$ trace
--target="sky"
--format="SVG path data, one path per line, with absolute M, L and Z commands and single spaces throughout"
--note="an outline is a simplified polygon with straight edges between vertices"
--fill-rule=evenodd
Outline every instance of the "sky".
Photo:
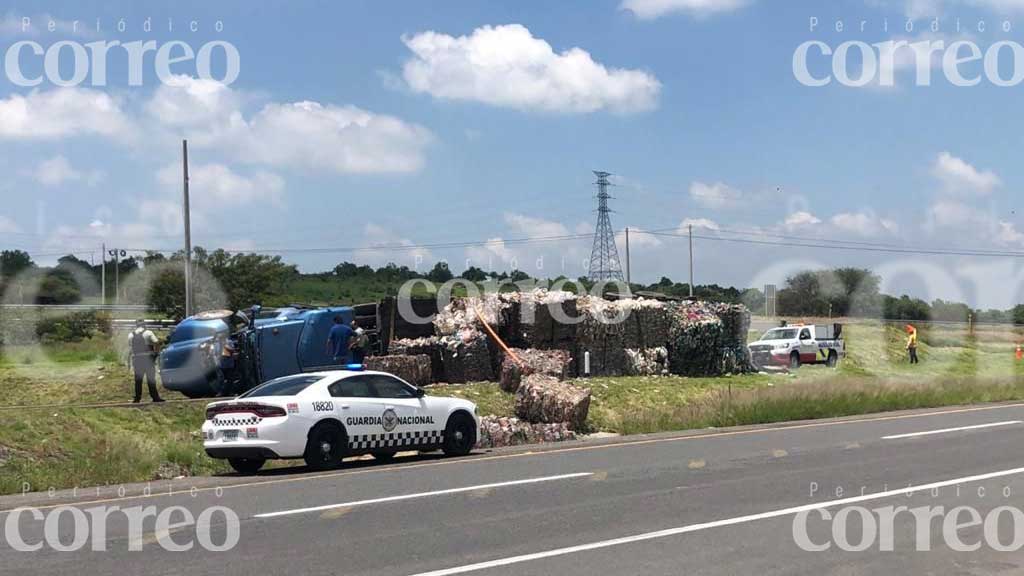
M 624 228 L 630 227 L 630 271 L 633 282 L 688 279 L 687 233 L 693 225 L 695 283 L 762 287 L 805 267 L 863 266 L 878 270 L 888 293 L 960 300 L 981 307 L 1008 308 L 1024 298 L 1024 224 L 1015 210 L 1024 170 L 1016 155 L 1023 116 L 1018 111 L 1022 85 L 1000 86 L 989 77 L 964 88 L 942 76 L 942 53 L 916 60 L 905 50 L 890 61 L 893 86 L 884 85 L 882 68 L 865 86 L 846 85 L 817 47 L 809 50 L 809 73 L 833 80 L 826 86 L 805 86 L 794 70 L 794 56 L 804 42 L 817 41 L 835 51 L 843 42 L 973 42 L 984 50 L 1000 41 L 1024 42 L 1024 0 L 657 0 L 381 2 L 0 2 L 0 46 L 5 52 L 0 94 L 0 247 L 25 249 L 44 264 L 69 251 L 98 262 L 101 244 L 132 252 L 182 248 L 181 140 L 188 139 L 194 245 L 280 254 L 306 272 L 328 270 L 343 260 L 380 266 L 390 261 L 425 271 L 442 258 L 457 272 L 470 265 L 497 270 L 518 268 L 536 276 L 585 276 L 596 217 L 593 169 L 613 173 L 612 221 L 624 261 Z M 196 54 L 209 44 L 209 70 L 200 70 L 198 58 L 170 64 L 161 78 L 155 49 L 133 66 L 123 46 L 108 46 L 106 58 L 84 48 L 76 63 L 74 46 L 118 43 L 186 44 Z M 994 66 L 1004 79 L 1015 75 L 1015 52 L 1007 47 Z M 865 75 L 869 65 L 853 51 L 848 76 Z M 225 43 L 237 53 L 238 74 L 231 74 Z M 917 82 L 918 64 L 933 74 L 930 86 Z M 963 68 L 980 75 L 981 60 Z

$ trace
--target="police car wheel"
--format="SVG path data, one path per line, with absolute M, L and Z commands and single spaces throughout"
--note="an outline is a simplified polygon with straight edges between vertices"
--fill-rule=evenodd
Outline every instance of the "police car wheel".
M 346 439 L 343 431 L 337 424 L 327 423 L 316 426 L 310 433 L 305 452 L 304 459 L 308 467 L 318 470 L 333 468 L 339 466 L 344 458 L 346 450 Z
M 443 444 L 442 448 L 445 454 L 451 456 L 460 456 L 468 454 L 476 444 L 476 433 L 474 424 L 472 418 L 465 414 L 457 413 L 450 417 L 445 430 Z
M 237 472 L 241 474 L 255 474 L 265 463 L 265 459 L 259 458 L 231 458 L 229 461 L 230 466 Z
M 789 365 L 790 370 L 796 370 L 800 368 L 801 364 L 801 360 L 799 354 L 794 351 L 791 355 Z
M 395 452 L 383 452 L 373 452 L 372 454 L 375 460 L 386 462 L 393 460 L 396 454 Z

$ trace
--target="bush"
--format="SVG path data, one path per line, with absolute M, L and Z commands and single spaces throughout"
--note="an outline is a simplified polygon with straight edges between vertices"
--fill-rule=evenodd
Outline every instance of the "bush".
M 40 341 L 49 342 L 78 342 L 92 337 L 98 330 L 108 334 L 111 329 L 110 317 L 92 311 L 83 311 L 57 317 L 48 317 L 40 319 L 35 328 L 36 335 Z

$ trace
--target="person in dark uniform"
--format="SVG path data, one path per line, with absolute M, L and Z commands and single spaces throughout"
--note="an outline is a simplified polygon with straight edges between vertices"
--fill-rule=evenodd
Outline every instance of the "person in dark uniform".
M 149 394 L 153 402 L 161 402 L 165 401 L 159 396 L 156 386 L 156 369 L 155 365 L 157 338 L 153 332 L 145 328 L 144 321 L 140 319 L 136 321 L 136 326 L 129 336 L 129 348 L 131 352 L 131 360 L 134 376 L 134 403 L 141 403 L 142 384 L 143 378 L 147 380 Z
M 344 365 L 352 362 L 351 347 L 353 343 L 354 330 L 346 324 L 342 316 L 339 315 L 334 318 L 334 324 L 331 329 L 326 344 L 327 353 L 332 357 L 334 363 L 338 365 Z

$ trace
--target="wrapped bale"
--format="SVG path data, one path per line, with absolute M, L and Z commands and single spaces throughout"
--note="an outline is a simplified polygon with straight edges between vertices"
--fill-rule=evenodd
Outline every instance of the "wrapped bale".
M 533 424 L 514 418 L 491 416 L 485 416 L 480 419 L 479 435 L 477 444 L 477 448 L 488 448 L 570 440 L 575 439 L 575 434 L 566 423 Z
M 623 309 L 601 298 L 587 296 L 577 300 L 577 307 L 582 319 L 576 330 L 576 341 L 575 354 L 577 374 L 585 374 L 586 357 L 589 351 L 590 375 L 603 376 L 614 376 L 623 375 L 625 368 L 625 348 L 624 341 L 626 318 Z
M 549 349 L 570 347 L 576 335 L 576 326 L 574 320 L 577 316 L 577 298 L 575 294 L 565 291 L 549 291 L 545 289 L 537 289 L 520 294 L 519 315 L 519 327 L 523 346 L 529 348 Z
M 434 336 L 412 339 L 400 339 L 390 342 L 388 353 L 392 355 L 423 355 L 430 358 L 430 382 L 440 382 L 445 380 L 442 355 L 443 345 L 440 338 Z
M 586 422 L 591 396 L 591 390 L 577 387 L 565 382 L 559 381 L 555 377 L 537 374 L 524 377 L 516 394 L 515 411 L 517 416 L 531 423 L 553 423 L 566 422 L 571 430 L 581 430 Z
M 625 349 L 626 358 L 625 369 L 626 375 L 633 376 L 641 376 L 660 375 L 668 373 L 668 351 L 666 347 L 655 347 L 657 348 L 637 349 Z
M 560 380 L 564 380 L 568 372 L 571 358 L 567 351 L 560 350 L 512 349 L 522 364 L 516 363 L 508 354 L 504 357 L 501 366 L 499 378 L 499 386 L 504 392 L 515 393 L 520 386 L 523 377 L 532 374 L 541 374 L 554 377 Z
M 723 360 L 724 364 L 723 369 L 726 373 L 736 373 L 749 372 L 754 370 L 747 343 L 751 320 L 750 310 L 745 306 L 738 304 L 716 304 L 713 311 L 723 324 Z
M 442 358 L 444 373 L 448 381 L 452 383 L 461 383 L 493 380 L 493 372 L 490 352 L 485 336 L 480 331 L 471 329 L 464 329 L 453 335 L 441 337 L 442 349 Z
M 365 369 L 391 373 L 416 386 L 424 386 L 431 383 L 431 362 L 429 357 L 425 355 L 387 355 L 383 356 L 370 356 L 365 359 Z
M 709 304 L 694 302 L 678 306 L 675 311 L 668 350 L 669 358 L 669 369 L 673 374 L 689 376 L 709 376 L 721 374 L 723 369 L 724 356 L 723 352 L 724 338 L 723 324 L 713 312 Z

